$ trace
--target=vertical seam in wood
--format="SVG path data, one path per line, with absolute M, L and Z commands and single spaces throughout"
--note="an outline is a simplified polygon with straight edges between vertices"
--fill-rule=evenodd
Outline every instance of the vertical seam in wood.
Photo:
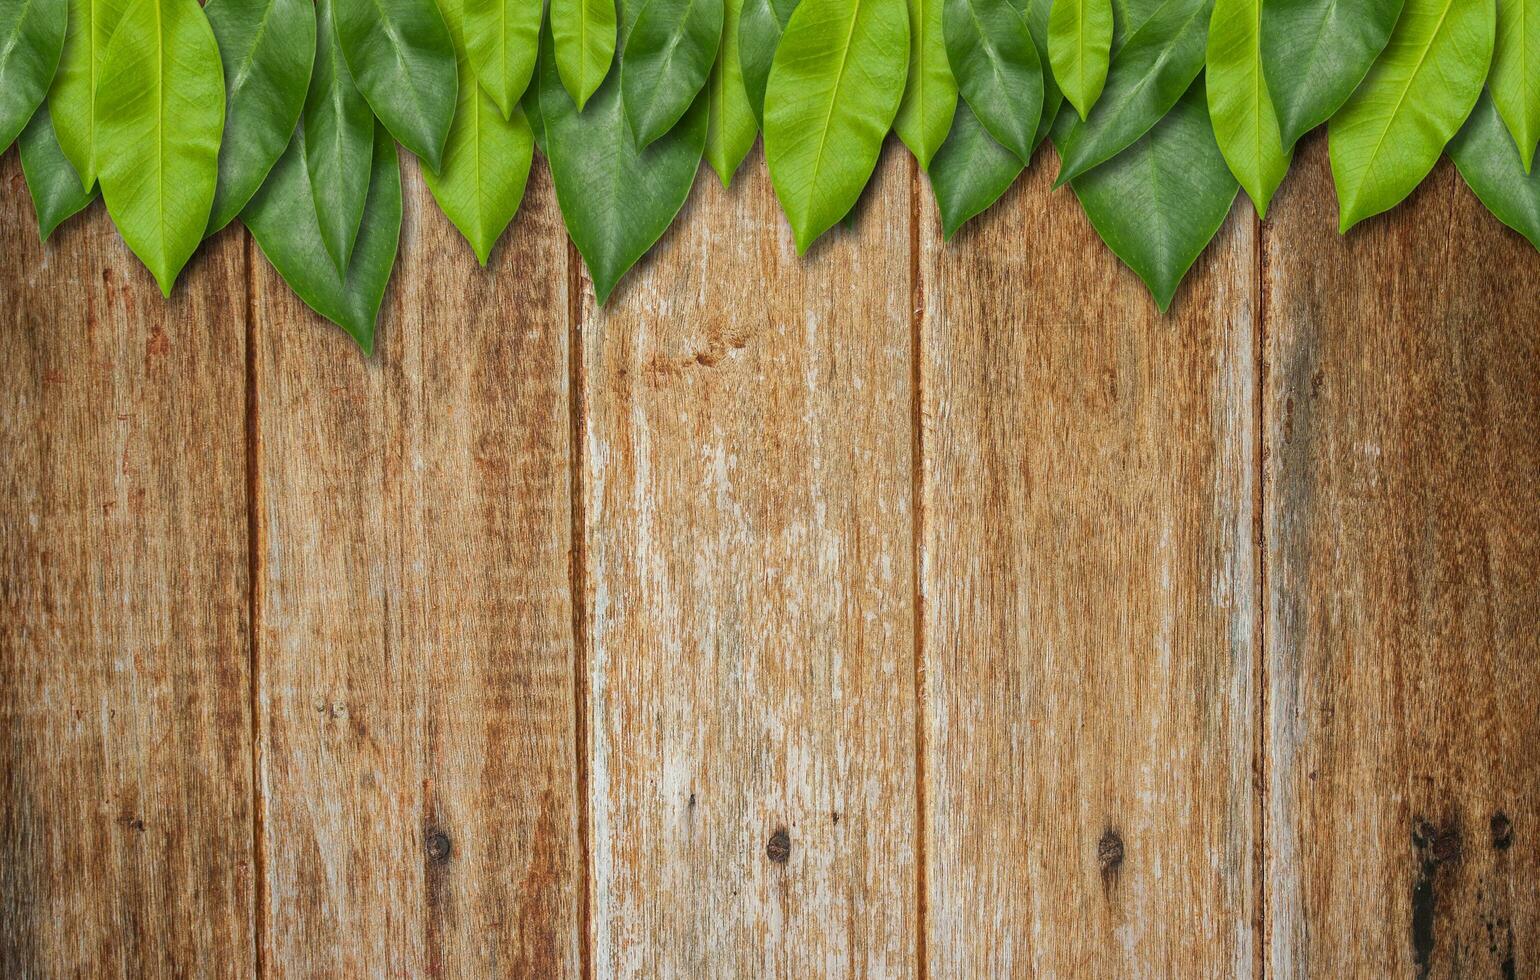
M 1256 605 L 1253 672 L 1255 717 L 1253 726 L 1254 884 L 1254 973 L 1263 979 L 1267 973 L 1270 931 L 1267 870 L 1267 821 L 1268 739 L 1268 618 L 1267 503 L 1266 469 L 1267 325 L 1268 294 L 1266 268 L 1265 225 L 1254 213 L 1255 231 L 1254 236 L 1256 279 L 1254 378 L 1254 479 L 1255 573 Z
M 246 331 L 245 370 L 245 459 L 247 530 L 248 616 L 250 741 L 252 793 L 252 847 L 254 881 L 253 938 L 255 968 L 258 978 L 268 975 L 266 953 L 269 897 L 267 888 L 266 801 L 261 777 L 264 721 L 261 709 L 262 664 L 260 642 L 262 529 L 260 515 L 260 421 L 257 384 L 258 332 L 255 312 L 252 237 L 243 232 Z
M 920 208 L 920 172 L 917 160 L 910 158 L 909 205 L 911 408 L 911 575 L 913 618 L 913 658 L 916 827 L 916 897 L 917 977 L 923 980 L 928 976 L 928 838 L 926 777 L 926 737 L 923 579 L 921 561 L 923 555 L 924 505 L 922 354 L 924 291 L 921 279 Z
M 569 437 L 569 496 L 571 520 L 569 550 L 569 601 L 571 605 L 573 646 L 574 748 L 575 805 L 577 809 L 577 843 L 581 872 L 578 884 L 579 969 L 582 980 L 592 980 L 591 900 L 593 877 L 589 827 L 589 764 L 587 716 L 589 696 L 586 603 L 587 582 L 584 430 L 586 426 L 586 377 L 582 339 L 582 304 L 583 290 L 578 253 L 570 238 L 567 243 L 567 290 Z

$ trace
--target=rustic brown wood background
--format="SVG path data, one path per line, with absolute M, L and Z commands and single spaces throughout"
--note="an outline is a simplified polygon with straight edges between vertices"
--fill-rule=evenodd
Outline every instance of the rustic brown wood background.
M 901 152 L 888 153 L 857 222 L 799 261 L 757 162 L 729 193 L 704 173 L 681 221 L 601 311 L 563 234 L 548 176 L 537 166 L 521 215 L 484 273 L 409 170 L 403 254 L 372 361 L 293 298 L 239 229 L 217 236 L 165 304 L 97 207 L 40 248 L 14 153 L 0 176 L 0 976 L 890 977 L 1121 976 L 1526 976 L 1540 959 L 1540 255 L 1486 214 L 1446 164 L 1398 211 L 1339 238 L 1324 142 L 1305 147 L 1266 227 L 1241 203 L 1164 318 L 1041 165 L 947 248 L 923 179 Z

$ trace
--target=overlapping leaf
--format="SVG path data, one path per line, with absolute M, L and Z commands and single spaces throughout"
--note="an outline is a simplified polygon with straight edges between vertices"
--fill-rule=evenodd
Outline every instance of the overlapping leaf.
M 316 0 L 318 39 L 315 64 L 303 112 L 304 139 L 301 143 L 322 240 L 336 270 L 340 273 L 348 268 L 369 191 L 376 123 L 371 108 L 353 82 L 334 29 L 333 0 Z
M 563 86 L 555 62 L 550 30 L 544 32 L 538 74 L 538 112 L 532 120 L 544 133 L 539 139 L 550 163 L 557 196 L 571 238 L 585 261 L 599 302 L 604 303 L 622 276 L 651 248 L 673 220 L 689 194 L 704 151 L 707 126 L 706 100 L 702 97 L 670 133 L 640 149 L 628 131 L 618 77 L 612 77 L 596 91 L 581 113 Z
M 1262 18 L 1262 53 L 1264 69 L 1279 120 L 1282 143 L 1291 149 L 1300 137 L 1332 116 L 1352 94 L 1385 46 L 1401 13 L 1404 0 L 1360 0 L 1354 4 L 1337 0 L 1265 0 Z
M 621 65 L 621 94 L 631 131 L 638 144 L 645 147 L 671 130 L 703 90 L 719 49 L 724 19 L 723 0 L 639 0 L 641 5 L 633 27 L 627 34 Z
M 923 168 L 927 171 L 935 154 L 947 137 L 955 112 L 958 90 L 950 65 L 943 27 L 945 0 L 908 0 L 910 31 L 910 57 L 906 88 L 893 128 Z
M 746 92 L 757 120 L 762 124 L 766 88 L 775 52 L 789 20 L 799 0 L 743 0 L 739 30 L 740 56 Z
M 1533 246 L 1540 250 L 1540 171 L 1525 172 L 1522 159 L 1510 136 L 1490 94 L 1484 94 L 1460 133 L 1449 144 L 1448 151 L 1462 177 L 1488 209 L 1503 223 L 1526 237 Z
M 1060 185 L 1116 155 L 1150 130 L 1184 95 L 1203 68 L 1208 21 L 1213 0 L 1165 0 L 1116 48 L 1102 97 L 1085 120 L 1076 122 L 1061 143 Z
M 1097 232 L 1118 257 L 1141 277 L 1163 313 L 1169 306 L 1182 279 L 1225 220 L 1239 189 L 1219 149 L 1209 122 L 1201 84 L 1194 84 L 1166 117 L 1135 144 L 1105 164 L 1076 179 L 1071 185 Z
M 8 148 L 24 128 L 48 92 L 61 59 L 67 28 L 68 7 L 65 0 L 11 0 L 0 8 L 0 153 Z
M 96 149 L 103 199 L 123 239 L 155 276 L 164 295 L 169 295 L 178 275 L 202 239 L 211 214 L 219 168 L 219 152 L 225 116 L 225 92 L 219 52 L 210 23 L 196 0 L 137 0 L 120 21 L 104 59 L 95 110 Z
M 1016 153 L 1023 161 L 1029 160 L 1042 116 L 1044 70 L 1024 11 L 1012 0 L 946 0 L 945 27 L 947 50 L 962 95 L 977 118 L 994 139 Z
M 461 0 L 443 0 L 443 9 L 460 61 L 460 96 L 439 172 L 424 174 L 425 181 L 444 212 L 469 241 L 479 261 L 484 267 L 496 242 L 511 221 L 522 200 L 532 160 L 533 134 L 523 111 L 516 106 L 510 118 L 504 118 L 496 104 L 476 79 L 465 43 L 465 22 Z
M 307 160 L 305 129 L 297 129 L 290 145 L 241 216 L 264 255 L 293 290 L 312 310 L 342 327 L 357 342 L 366 355 L 372 353 L 378 312 L 396 259 L 402 216 L 402 194 L 396 145 L 382 125 L 376 127 L 371 144 L 371 172 L 367 199 L 355 246 L 346 273 L 340 273 L 331 262 L 323 237 Z
M 286 147 L 304 103 L 315 58 L 316 42 L 315 5 L 309 0 L 210 0 L 204 7 L 220 49 L 227 92 L 225 131 L 220 150 L 218 183 L 208 233 L 221 229 L 240 212 Z
M 466 41 L 475 76 L 505 117 L 511 117 L 531 82 L 536 61 L 543 10 L 542 0 L 465 0 L 464 9 Z
M 965 222 L 987 209 L 1006 191 L 1025 167 L 1021 158 L 1013 151 L 994 140 L 965 101 L 959 101 L 952 130 L 932 163 L 930 178 L 942 219 L 944 238 L 951 239 Z
M 95 101 L 99 79 L 110 39 L 132 0 L 70 0 L 67 33 L 58 70 L 48 96 L 50 113 L 59 144 L 87 189 L 97 182 L 97 170 L 95 147 Z
M 616 50 L 618 25 L 616 0 L 550 0 L 549 22 L 553 36 L 555 67 L 564 86 L 581 112 L 609 74 Z
M 855 204 L 875 168 L 884 137 L 893 122 L 905 85 L 908 69 L 909 21 L 904 0 L 802 0 L 789 22 L 774 59 L 767 89 L 764 132 L 765 152 L 774 188 L 793 230 L 799 252 L 805 252 L 812 242 L 844 217 Z
M 1113 32 L 1113 10 L 1111 0 L 1053 0 L 1049 21 L 1048 49 L 1053 74 L 1061 90 L 1083 120 L 1100 96 L 1108 73 Z
M 1265 217 L 1269 201 L 1286 174 L 1291 156 L 1283 143 L 1261 60 L 1261 22 L 1262 0 L 1215 0 L 1208 38 L 1206 88 L 1210 115 L 1220 149 L 1231 169 L 1254 204 L 1260 217 Z
M 434 0 L 334 0 L 334 29 L 352 78 L 377 116 L 398 141 L 436 171 L 441 167 L 445 144 L 458 100 L 457 61 L 449 31 Z
M 743 0 L 726 0 L 722 42 L 708 83 L 709 95 L 708 126 L 705 157 L 725 186 L 730 186 L 733 176 L 752 146 L 759 129 L 744 83 L 740 53 L 739 29 Z
M 58 144 L 46 105 L 37 110 L 19 139 L 20 158 L 25 179 L 32 198 L 42 240 L 46 241 L 60 224 L 86 207 L 97 195 L 94 185 L 89 189 L 83 188 L 79 177 Z
M 1330 158 L 1338 196 L 1341 231 L 1400 202 L 1423 180 L 1474 107 L 1489 69 L 1494 46 L 1495 10 L 1493 0 L 1409 0 L 1388 45 L 1358 90 L 1331 121 L 1329 129 Z
M 1525 172 L 1531 172 L 1536 147 L 1540 140 L 1540 0 L 1497 0 L 1497 38 L 1489 83 L 1493 102 L 1517 145 Z

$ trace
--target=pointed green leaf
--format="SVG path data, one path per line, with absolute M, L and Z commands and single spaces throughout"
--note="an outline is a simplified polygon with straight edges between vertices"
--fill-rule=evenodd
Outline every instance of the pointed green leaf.
M 1409 0 L 1386 48 L 1363 83 L 1329 124 L 1330 159 L 1339 202 L 1341 232 L 1364 219 L 1387 210 L 1405 198 L 1429 173 L 1446 145 L 1470 114 L 1480 94 L 1489 69 L 1494 46 L 1495 6 L 1492 0 Z
M 1283 144 L 1291 149 L 1300 137 L 1333 116 L 1359 85 L 1386 44 L 1402 10 L 1404 0 L 1362 0 L 1352 4 L 1337 0 L 1267 0 L 1263 8 L 1262 45 L 1264 71 L 1277 112 Z
M 316 0 L 318 40 L 315 64 L 303 114 L 304 139 L 302 145 L 309 173 L 307 183 L 315 197 L 315 207 L 325 248 L 339 274 L 348 268 L 369 191 L 376 123 L 371 108 L 352 80 L 334 30 L 333 0 Z
M 946 141 L 934 159 L 929 178 L 941 213 L 944 237 L 950 240 L 964 223 L 988 208 L 1007 190 L 1024 168 L 1021 157 L 991 137 L 966 101 L 957 104 L 955 121 Z
M 367 355 L 372 354 L 377 315 L 396 260 L 402 216 L 402 193 L 396 146 L 386 128 L 377 125 L 371 144 L 371 176 L 364 214 L 346 276 L 339 273 L 329 260 L 316 209 L 317 196 L 311 191 L 304 128 L 297 129 L 290 145 L 241 216 L 264 255 L 294 292 L 314 311 L 346 330 Z
M 540 113 L 543 136 L 559 204 L 570 236 L 589 269 L 598 302 L 603 305 L 622 276 L 656 243 L 686 201 L 702 159 L 707 128 L 706 99 L 702 96 L 671 133 L 640 150 L 629 136 L 618 76 L 610 79 L 596 91 L 581 113 L 560 81 L 550 31 L 544 31 L 538 76 Z
M 555 67 L 563 84 L 581 112 L 609 74 L 617 45 L 617 0 L 551 0 L 549 21 L 554 41 Z
M 765 92 L 775 52 L 787 24 L 799 0 L 743 0 L 739 32 L 740 53 L 745 89 L 758 124 L 762 126 Z
M 131 0 L 70 0 L 66 38 L 58 70 L 48 96 L 50 112 L 59 145 L 81 178 L 83 188 L 91 188 L 97 181 L 95 146 L 95 99 L 98 81 L 110 39 Z
M 210 23 L 196 0 L 137 0 L 120 21 L 103 63 L 96 107 L 96 146 L 103 200 L 125 242 L 155 276 L 164 295 L 169 295 L 178 275 L 202 239 L 213 206 L 225 109 L 224 82 L 219 52 Z
M 537 56 L 543 9 L 542 0 L 465 0 L 465 36 L 475 75 L 506 119 L 513 114 L 532 79 Z
M 632 134 L 639 145 L 645 147 L 671 130 L 703 90 L 720 46 L 724 17 L 723 0 L 645 0 L 625 41 L 620 73 L 622 98 Z
M 1524 172 L 1522 160 L 1490 95 L 1485 93 L 1462 129 L 1448 146 L 1448 151 L 1462 177 L 1483 203 L 1501 222 L 1525 236 L 1531 244 L 1540 250 L 1540 171 Z
M 64 0 L 10 0 L 0 7 L 0 153 L 8 148 L 27 124 L 48 92 L 60 63 L 67 27 L 68 8 Z
M 707 142 L 705 152 L 706 158 L 725 186 L 730 186 L 734 174 L 751 148 L 758 132 L 756 120 L 745 89 L 739 52 L 739 26 L 743 0 L 727 0 L 721 46 L 708 84 L 709 98 Z
M 1040 65 L 1048 66 L 1048 22 L 1051 15 L 1052 0 L 1016 0 L 1016 6 L 1020 9 L 1025 6 L 1024 12 Z M 1047 138 L 1058 115 L 1064 99 L 1051 70 L 1044 70 L 1042 74 L 1043 96 L 1043 108 L 1033 141 L 1034 148 Z
M 1209 111 L 1219 146 L 1231 169 L 1251 199 L 1260 217 L 1265 218 L 1269 201 L 1286 174 L 1292 154 L 1283 145 L 1274 108 L 1262 70 L 1261 53 L 1261 20 L 1262 0 L 1215 0 L 1208 38 L 1206 83 Z
M 56 139 L 47 106 L 39 107 L 19 139 L 19 150 L 22 168 L 38 220 L 41 240 L 46 241 L 62 222 L 85 208 L 97 195 L 96 189 L 83 190 L 79 177 L 65 156 Z
M 1010 0 L 946 0 L 944 22 L 947 52 L 961 93 L 979 121 L 997 141 L 1016 153 L 1024 162 L 1030 159 L 1042 112 L 1044 70 L 1024 12 Z
M 951 69 L 944 34 L 944 0 L 908 0 L 911 44 L 907 85 L 893 128 L 924 170 L 928 170 L 932 159 L 947 137 L 955 113 L 958 91 Z
M 1209 122 L 1201 84 L 1194 84 L 1167 116 L 1136 143 L 1111 160 L 1073 181 L 1072 188 L 1098 233 L 1118 257 L 1139 275 L 1164 313 L 1188 270 L 1222 225 L 1239 190 L 1219 149 Z
M 470 65 L 465 40 L 461 0 L 442 0 L 444 13 L 460 58 L 460 98 L 439 174 L 424 173 L 425 182 L 446 215 L 470 243 L 482 267 L 487 264 L 491 250 L 516 213 L 523 196 L 533 155 L 533 135 L 524 113 L 516 107 L 511 118 L 506 118 L 479 84 Z
M 1497 39 L 1489 82 L 1493 101 L 1519 149 L 1525 173 L 1531 172 L 1536 147 L 1540 140 L 1540 0 L 1497 0 Z
M 1113 29 L 1113 13 L 1111 0 L 1054 0 L 1049 20 L 1048 51 L 1054 77 L 1065 97 L 1076 109 L 1081 118 L 1085 118 L 1102 93 L 1108 73 Z
M 905 0 L 803 0 L 794 12 L 775 55 L 767 88 L 764 138 L 766 157 L 774 188 L 793 230 L 799 252 L 805 252 L 814 240 L 840 220 L 855 204 L 876 166 L 884 138 L 896 115 L 908 72 L 909 23 Z
M 1086 119 L 1075 123 L 1060 146 L 1062 161 L 1056 187 L 1115 156 L 1150 130 L 1182 98 L 1204 66 L 1208 21 L 1213 0 L 1165 0 L 1143 24 L 1129 34 L 1123 46 L 1115 51 L 1103 95 Z
M 315 57 L 316 29 L 314 4 L 308 0 L 209 0 L 204 9 L 219 45 L 227 91 L 225 132 L 220 151 L 220 172 L 208 235 L 224 227 L 240 212 L 288 144 L 304 102 Z
M 334 28 L 352 78 L 376 115 L 397 140 L 435 171 L 441 167 L 445 143 L 458 100 L 456 57 L 448 29 L 434 0 L 334 0 Z

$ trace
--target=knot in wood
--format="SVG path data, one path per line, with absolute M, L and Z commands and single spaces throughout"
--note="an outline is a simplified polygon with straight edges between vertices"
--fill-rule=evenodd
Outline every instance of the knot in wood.
M 782 827 L 776 829 L 771 835 L 766 846 L 766 854 L 770 861 L 779 864 L 784 864 L 788 862 L 791 848 L 791 840 L 787 829 Z

